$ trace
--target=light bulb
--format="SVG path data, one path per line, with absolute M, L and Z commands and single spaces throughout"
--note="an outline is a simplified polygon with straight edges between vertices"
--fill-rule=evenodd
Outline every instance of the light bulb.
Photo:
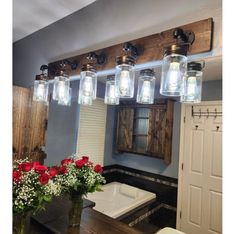
M 96 98 L 97 80 L 97 76 L 96 71 L 90 66 L 92 65 L 85 64 L 82 69 L 81 75 L 80 82 L 79 90 L 78 103 L 84 105 L 92 105 L 92 100 L 95 100 Z
M 36 96 L 37 94 L 37 99 L 39 100 L 43 100 L 44 96 L 45 88 L 44 84 L 40 84 L 39 82 L 38 86 Z
M 113 83 L 112 85 L 110 85 L 109 95 L 108 100 L 108 104 L 117 104 L 120 102 L 117 103 L 117 99 L 118 97 L 117 96 L 116 87 Z
M 58 99 L 62 99 L 66 97 L 66 88 L 65 81 L 59 81 L 58 84 Z
M 88 76 L 86 76 L 84 80 L 83 87 L 82 91 L 84 96 L 87 97 L 89 97 L 93 95 L 93 90 L 92 77 Z
M 105 90 L 105 98 L 104 102 L 109 105 L 118 105 L 119 103 L 119 98 L 117 86 L 115 81 L 115 77 L 113 76 L 108 76 L 107 78 Z
M 175 53 L 168 55 L 163 58 L 162 68 L 161 83 L 160 90 L 160 94 L 166 96 L 181 96 L 183 92 L 183 82 L 185 74 L 187 70 L 187 57 L 183 55 L 179 54 L 173 54 Z
M 196 92 L 197 94 L 196 87 L 197 89 L 197 84 L 196 77 L 194 76 L 190 76 L 192 77 L 188 77 L 187 84 L 187 99 L 190 100 L 194 100 L 195 96 Z
M 128 95 L 129 91 L 130 92 L 129 88 L 130 90 L 130 76 L 129 71 L 125 70 L 122 70 L 120 74 L 120 80 L 119 89 L 121 96 L 123 96 Z
M 34 85 L 33 99 L 34 101 L 47 102 L 48 100 L 48 90 L 49 86 L 47 81 L 45 80 L 35 80 Z
M 140 95 L 141 95 L 141 99 L 140 101 L 144 103 L 146 103 L 150 101 L 150 94 L 151 90 L 150 81 L 146 80 L 143 82 L 143 84 Z
M 138 81 L 137 98 L 137 103 L 144 104 L 153 104 L 154 102 L 155 81 L 155 74 L 153 70 L 151 69 L 145 69 L 140 71 L 140 76 Z
M 168 90 L 171 92 L 173 92 L 178 89 L 178 82 L 180 70 L 179 69 L 180 64 L 177 62 L 171 62 L 170 65 L 169 70 L 167 75 L 167 79 L 166 77 L 168 84 Z

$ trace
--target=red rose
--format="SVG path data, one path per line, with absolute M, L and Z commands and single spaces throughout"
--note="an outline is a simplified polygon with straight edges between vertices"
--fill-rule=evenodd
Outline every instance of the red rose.
M 19 182 L 21 178 L 21 172 L 19 171 L 13 170 L 13 179 L 15 182 Z
M 32 162 L 31 164 L 32 168 L 34 168 L 38 165 L 40 165 L 40 164 L 37 160 L 36 162 Z
M 82 156 L 82 160 L 86 163 L 89 161 L 89 157 L 87 156 Z
M 58 171 L 57 167 L 52 167 L 49 171 L 49 175 L 52 177 L 56 176 L 58 174 L 57 169 Z
M 61 162 L 61 165 L 64 166 L 68 164 L 73 162 L 73 159 L 65 158 L 67 159 L 63 159 Z
M 40 175 L 39 178 L 40 183 L 44 185 L 47 184 L 50 178 L 50 176 L 48 174 L 44 173 Z
M 65 166 L 61 166 L 59 169 L 59 173 L 62 174 L 66 174 L 67 172 L 67 168 Z
M 94 168 L 94 171 L 97 173 L 102 173 L 103 171 L 103 169 L 101 165 L 97 164 Z
M 30 162 L 24 162 L 20 164 L 19 165 L 20 170 L 25 171 L 23 172 L 27 172 L 30 171 L 32 167 Z
M 75 161 L 75 163 L 78 168 L 82 168 L 85 164 L 86 162 L 82 159 Z
M 44 172 L 48 170 L 48 168 L 46 166 L 38 164 L 37 166 L 36 164 L 34 168 L 37 173 L 41 174 L 46 173 Z

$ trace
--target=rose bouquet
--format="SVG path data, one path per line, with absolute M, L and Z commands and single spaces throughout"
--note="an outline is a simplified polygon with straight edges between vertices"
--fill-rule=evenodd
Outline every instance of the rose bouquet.
M 62 160 L 61 165 L 57 168 L 59 173 L 55 176 L 55 180 L 61 185 L 62 193 L 64 194 L 68 194 L 72 203 L 72 205 L 69 214 L 69 226 L 79 226 L 81 217 L 82 205 L 83 199 L 82 201 L 82 196 L 88 193 L 98 191 L 102 191 L 101 187 L 105 182 L 105 178 L 101 175 L 103 168 L 99 164 L 95 165 L 89 161 L 89 157 L 85 156 L 81 158 L 75 155 L 69 157 Z
M 61 185 L 55 180 L 53 180 L 57 172 L 55 168 L 48 169 L 46 166 L 42 165 L 38 162 L 31 162 L 26 159 L 24 160 L 15 161 L 13 167 L 13 213 L 20 213 L 28 211 L 32 211 L 36 212 L 44 208 L 44 203 L 51 201 L 52 197 L 60 195 L 61 191 Z
M 61 185 L 62 193 L 65 194 L 78 193 L 84 195 L 90 192 L 101 191 L 101 187 L 105 182 L 105 178 L 101 175 L 103 168 L 98 164 L 94 166 L 92 162 L 89 161 L 89 157 L 84 156 L 80 159 L 75 155 L 69 157 L 62 160 L 60 166 L 56 167 L 58 171 L 58 175 L 56 175 L 55 180 Z
M 14 162 L 13 167 L 13 215 L 14 213 L 13 222 L 13 234 L 20 234 L 27 233 L 29 224 L 31 210 L 34 213 L 44 208 L 44 204 L 52 200 L 53 196 L 58 196 L 61 192 L 61 185 L 57 181 L 53 180 L 56 174 L 56 170 L 53 168 L 49 169 L 45 166 L 40 164 L 37 162 L 31 162 L 27 159 L 23 160 L 19 160 Z

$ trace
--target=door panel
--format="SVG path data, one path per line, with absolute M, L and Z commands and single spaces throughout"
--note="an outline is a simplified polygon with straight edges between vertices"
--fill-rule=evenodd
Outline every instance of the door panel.
M 210 204 L 209 211 L 209 218 L 210 216 L 209 225 L 209 233 L 222 233 L 222 224 L 221 226 L 222 214 L 221 212 L 222 208 L 222 193 L 214 191 L 210 191 L 209 204 Z
M 184 132 L 183 151 L 183 162 L 184 166 L 182 176 L 182 198 L 180 230 L 188 234 L 207 234 L 211 233 L 218 234 L 222 233 L 222 118 L 220 117 L 209 116 L 192 117 L 191 112 L 191 105 L 186 108 L 186 119 Z M 194 108 L 203 111 L 207 110 L 212 111 L 216 110 L 221 112 L 221 108 L 219 105 L 198 107 Z
M 189 222 L 197 226 L 200 226 L 201 224 L 201 211 L 202 205 L 201 207 L 202 199 L 202 189 L 203 188 L 191 185 L 190 186 L 189 206 Z
M 202 174 L 203 160 L 203 155 L 204 137 L 204 131 L 203 129 L 199 129 L 195 130 L 193 128 L 192 133 L 191 148 L 191 150 L 190 155 L 192 156 L 191 159 L 191 171 L 194 172 Z

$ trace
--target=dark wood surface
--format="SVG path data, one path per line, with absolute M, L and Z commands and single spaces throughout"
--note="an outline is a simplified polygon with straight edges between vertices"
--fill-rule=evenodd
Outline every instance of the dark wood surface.
M 131 101 L 121 102 L 118 111 L 116 151 L 120 153 L 126 152 L 129 153 L 158 158 L 163 160 L 168 166 L 171 162 L 172 140 L 173 119 L 173 115 L 174 101 L 166 99 L 164 100 L 159 100 L 159 104 L 155 102 L 153 105 L 144 105 L 144 107 L 135 104 Z M 141 137 L 141 140 L 137 141 L 137 137 Z M 139 111 L 142 113 L 138 116 Z M 135 131 L 139 132 L 138 135 Z
M 44 103 L 38 102 L 33 102 L 33 91 L 32 89 L 15 86 L 13 86 L 13 159 L 19 159 L 27 157 L 34 161 L 40 161 L 42 164 L 46 155 L 40 148 L 45 145 L 46 126 L 48 115 L 48 107 Z
M 142 233 L 135 229 L 131 228 L 127 225 L 105 215 L 99 212 L 92 209 L 95 204 L 88 200 L 84 200 L 84 208 L 82 212 L 81 224 L 79 228 L 68 228 L 68 212 L 71 204 L 68 198 L 57 198 L 51 203 L 46 206 L 46 211 L 32 217 L 31 226 L 31 230 L 30 234 L 79 234 L 92 234 L 123 234 L 127 233 L 132 234 L 138 234 Z
M 157 60 L 161 60 L 163 57 L 164 47 L 171 45 L 175 42 L 172 36 L 173 31 L 175 28 L 169 30 L 141 38 L 135 40 L 129 41 L 134 45 L 141 45 L 144 49 L 143 55 L 140 55 L 137 59 L 136 63 L 139 64 Z M 179 27 L 187 31 L 193 31 L 195 34 L 195 40 L 193 44 L 190 48 L 188 54 L 196 54 L 210 51 L 212 46 L 213 24 L 212 18 L 206 19 L 184 25 Z M 124 41 L 123 43 L 114 45 L 106 48 L 101 48 L 94 53 L 100 54 L 101 52 L 106 54 L 107 58 L 107 62 L 103 65 L 97 66 L 97 70 L 102 70 L 111 69 L 115 67 L 115 58 L 123 53 L 122 49 Z M 87 56 L 90 51 L 85 54 L 75 56 L 67 58 L 63 58 L 72 61 L 76 60 L 79 64 L 78 68 L 72 71 L 68 65 L 68 69 L 69 75 L 72 75 L 80 73 L 81 65 L 87 62 Z M 49 64 L 49 71 L 50 79 L 54 78 L 53 70 L 58 70 L 58 66 L 61 60 Z

